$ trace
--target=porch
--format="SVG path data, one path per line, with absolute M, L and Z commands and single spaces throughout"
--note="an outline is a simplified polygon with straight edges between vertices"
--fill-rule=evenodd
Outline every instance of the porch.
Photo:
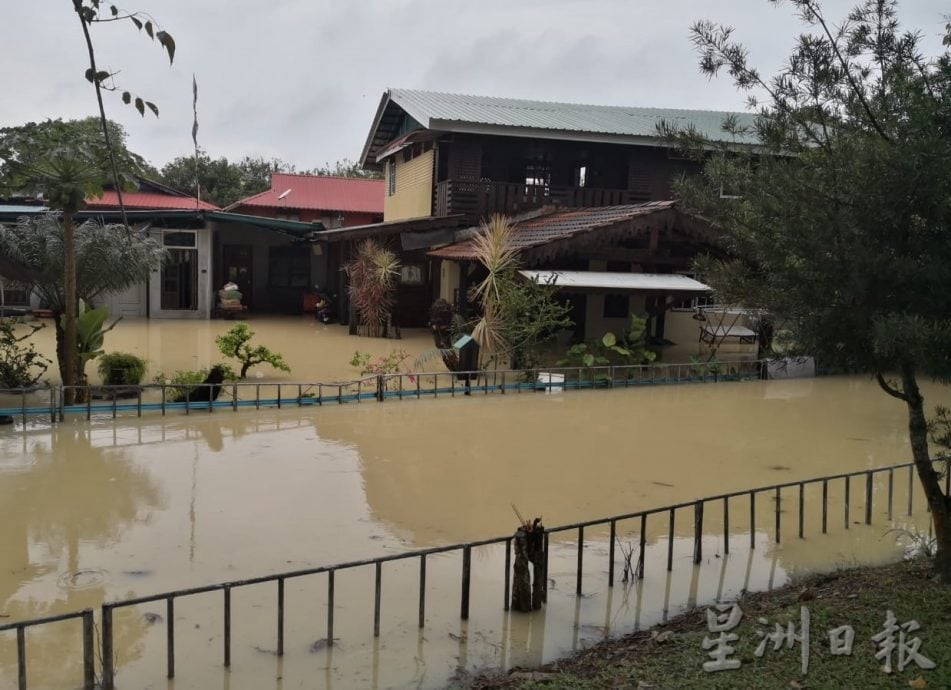
M 640 190 L 597 188 L 589 187 L 465 180 L 447 180 L 436 183 L 433 206 L 436 216 L 459 214 L 480 218 L 493 214 L 515 215 L 550 205 L 572 208 L 599 207 L 635 204 L 648 201 L 651 195 Z

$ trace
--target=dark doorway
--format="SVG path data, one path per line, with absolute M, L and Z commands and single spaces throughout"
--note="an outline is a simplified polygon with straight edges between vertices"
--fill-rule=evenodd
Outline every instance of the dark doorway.
M 168 249 L 169 261 L 163 265 L 162 273 L 161 310 L 196 310 L 198 306 L 198 298 L 197 285 L 198 274 L 197 249 Z
M 567 303 L 570 308 L 569 316 L 574 324 L 572 337 L 575 342 L 583 342 L 585 338 L 585 323 L 586 317 L 587 295 L 582 293 L 569 293 L 563 295 L 563 300 Z
M 252 264 L 253 254 L 251 245 L 222 245 L 222 277 L 223 283 L 232 282 L 238 285 L 238 289 L 242 295 L 242 302 L 250 311 L 253 307 L 252 290 L 253 286 L 252 273 Z M 222 287 L 216 285 L 216 289 Z

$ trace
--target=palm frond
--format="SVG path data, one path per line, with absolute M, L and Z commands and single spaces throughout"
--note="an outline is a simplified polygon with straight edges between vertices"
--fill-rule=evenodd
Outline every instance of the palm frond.
M 493 215 L 488 222 L 483 224 L 482 231 L 472 240 L 477 260 L 486 268 L 488 274 L 482 282 L 475 286 L 472 292 L 474 298 L 483 302 L 487 299 L 498 301 L 500 297 L 499 283 L 502 276 L 518 266 L 518 250 L 514 245 L 514 227 L 507 217 L 500 215 Z

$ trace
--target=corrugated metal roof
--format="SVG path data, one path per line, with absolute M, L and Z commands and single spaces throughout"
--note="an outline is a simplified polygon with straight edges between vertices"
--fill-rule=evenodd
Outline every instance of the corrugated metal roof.
M 385 186 L 384 180 L 296 174 L 275 172 L 272 176 L 271 189 L 235 203 L 228 209 L 236 209 L 244 207 L 258 207 L 359 212 L 383 214 Z
M 8 204 L 0 203 L 0 212 L 7 214 L 24 214 L 29 215 L 50 210 L 47 206 L 41 205 L 13 204 Z
M 123 204 L 130 209 L 149 209 L 208 210 L 218 210 L 219 206 L 203 201 L 196 203 L 196 198 L 188 195 L 177 195 L 152 192 L 123 192 Z M 115 191 L 106 190 L 101 197 L 91 197 L 86 199 L 87 209 L 96 210 L 118 208 L 118 197 Z
M 687 276 L 678 274 L 622 273 L 618 272 L 521 270 L 520 274 L 532 280 L 552 284 L 565 289 L 575 288 L 600 289 L 611 291 L 646 291 L 703 293 L 712 292 L 712 288 Z
M 670 210 L 676 206 L 676 201 L 657 201 L 638 204 L 564 210 L 542 215 L 515 223 L 513 242 L 516 249 L 523 250 L 561 240 L 640 217 Z M 430 256 L 449 259 L 476 259 L 475 247 L 472 239 L 468 239 L 428 252 Z
M 501 127 L 553 130 L 568 132 L 608 134 L 633 137 L 658 138 L 657 123 L 662 120 L 684 127 L 691 125 L 697 128 L 703 136 L 711 140 L 732 142 L 734 138 L 723 131 L 722 126 L 726 116 L 735 116 L 740 124 L 753 129 L 756 119 L 754 114 L 717 111 L 577 104 L 479 96 L 401 89 L 391 89 L 388 97 L 426 128 L 453 130 L 449 123 L 472 123 Z M 755 134 L 742 137 L 743 143 L 756 143 Z

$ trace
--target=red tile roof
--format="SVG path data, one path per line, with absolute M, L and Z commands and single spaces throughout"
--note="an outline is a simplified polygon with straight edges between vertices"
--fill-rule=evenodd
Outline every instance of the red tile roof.
M 123 192 L 123 204 L 130 209 L 146 210 L 170 209 L 193 210 L 197 208 L 201 210 L 219 210 L 219 206 L 203 201 L 196 203 L 195 197 L 184 195 L 177 195 L 154 192 Z M 101 197 L 91 197 L 86 200 L 87 208 L 91 210 L 113 209 L 118 207 L 118 198 L 116 192 L 111 190 L 106 190 Z
M 271 189 L 235 203 L 228 208 L 257 207 L 360 212 L 383 214 L 385 184 L 383 180 L 294 174 L 274 172 L 272 176 Z
M 628 221 L 640 217 L 669 210 L 675 207 L 676 201 L 658 201 L 631 205 L 623 205 L 592 208 L 580 208 L 556 211 L 519 221 L 514 224 L 513 244 L 519 251 L 567 239 L 582 234 Z M 465 239 L 429 252 L 429 256 L 447 259 L 461 260 L 476 259 L 476 252 L 472 239 Z

